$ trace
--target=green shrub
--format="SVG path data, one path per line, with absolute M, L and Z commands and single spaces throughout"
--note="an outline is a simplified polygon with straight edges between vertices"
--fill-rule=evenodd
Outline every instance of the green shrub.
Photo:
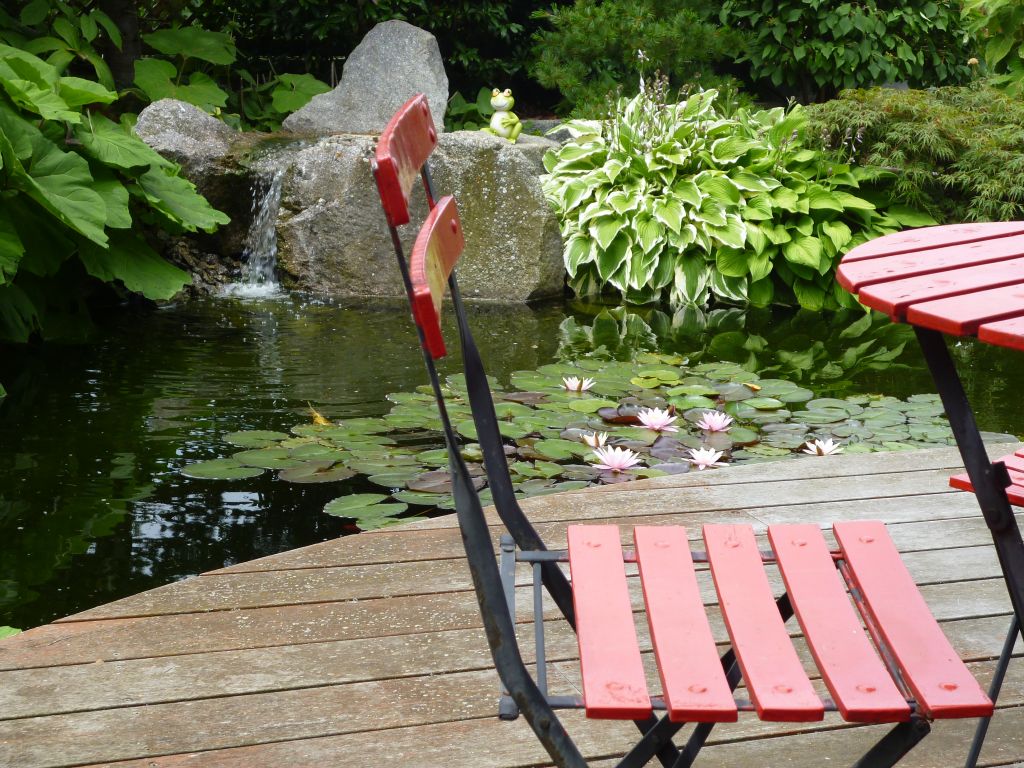
M 971 37 L 960 17 L 960 0 L 869 0 L 836 4 L 828 0 L 724 0 L 720 14 L 721 23 L 750 32 L 752 38 L 743 61 L 749 62 L 754 77 L 769 81 L 782 95 L 798 97 L 803 103 L 830 98 L 841 89 L 905 81 L 914 87 L 967 82 L 970 76 Z
M 851 161 L 892 170 L 895 174 L 893 194 L 903 202 L 923 210 L 942 222 L 1024 219 L 1024 103 L 980 82 L 974 86 L 902 91 L 879 89 L 844 92 L 839 99 L 807 109 L 812 121 L 809 135 L 825 147 L 843 147 Z
M 4 201 L 0 211 L 0 340 L 24 341 L 37 332 L 48 338 L 81 331 L 87 275 L 153 299 L 168 299 L 188 281 L 188 275 L 161 259 L 133 229 L 141 222 L 175 232 L 211 231 L 229 219 L 211 206 L 179 172 L 179 168 L 161 157 L 135 135 L 127 121 L 113 122 L 99 110 L 117 100 L 117 94 L 90 80 L 61 75 L 57 68 L 26 52 L 0 44 L 0 194 Z
M 488 126 L 495 109 L 490 104 L 492 90 L 485 86 L 479 89 L 475 101 L 467 102 L 460 92 L 456 91 L 449 100 L 445 114 L 445 131 L 466 130 L 476 130 Z
M 964 15 L 970 29 L 984 41 L 984 59 L 990 73 L 994 74 L 993 83 L 1006 88 L 1012 95 L 1019 96 L 1024 88 L 1024 0 L 964 0 Z
M 715 85 L 714 66 L 735 56 L 740 46 L 739 36 L 704 18 L 698 9 L 706 4 L 692 0 L 661 2 L 655 0 L 578 0 L 570 7 L 557 8 L 537 15 L 548 20 L 551 28 L 536 34 L 532 74 L 545 87 L 556 89 L 562 94 L 565 104 L 576 116 L 595 116 L 605 113 L 608 95 L 622 86 L 629 94 L 636 91 L 641 70 L 663 72 L 676 87 L 699 80 L 706 86 Z M 642 51 L 647 61 L 638 61 L 638 51 Z
M 699 92 L 679 104 L 663 103 L 666 88 L 662 82 L 621 103 L 618 115 L 609 121 L 574 121 L 566 124 L 575 138 L 545 157 L 544 191 L 561 219 L 569 283 L 579 295 L 592 295 L 609 288 L 619 292 L 628 302 L 641 303 L 667 297 L 673 305 L 702 305 L 711 297 L 762 306 L 774 301 L 799 304 L 812 310 L 854 303 L 834 282 L 833 269 L 840 255 L 858 243 L 905 226 L 934 222 L 901 206 L 889 206 L 884 194 L 860 195 L 860 182 L 878 180 L 888 174 L 831 162 L 824 153 L 803 147 L 806 119 L 803 109 L 727 113 L 714 90 Z

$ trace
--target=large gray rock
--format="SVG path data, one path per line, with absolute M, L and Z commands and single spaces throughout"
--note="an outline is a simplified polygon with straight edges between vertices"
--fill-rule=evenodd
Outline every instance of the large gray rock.
M 139 115 L 135 128 L 136 134 L 151 147 L 165 157 L 181 165 L 187 176 L 194 181 L 204 178 L 217 163 L 231 151 L 232 143 L 240 134 L 221 121 L 192 104 L 172 99 L 161 99 L 144 108 Z
M 427 97 L 437 131 L 443 131 L 443 118 L 448 98 L 448 80 L 436 39 L 428 32 L 398 19 L 377 24 L 351 53 L 345 62 L 340 83 L 333 91 L 315 96 L 308 104 L 285 119 L 282 126 L 289 131 L 319 135 L 338 133 L 380 133 L 395 111 L 412 96 L 422 91 Z
M 557 221 L 541 191 L 536 159 L 508 141 L 479 132 L 457 132 L 443 136 L 431 162 L 438 194 L 452 193 L 458 198 L 467 246 L 459 267 L 460 289 L 465 297 L 518 302 L 561 294 L 563 284 L 562 245 Z M 404 292 L 370 170 L 375 138 L 345 135 L 325 138 L 298 152 L 286 178 L 278 222 L 278 268 L 294 287 L 321 294 L 351 296 L 402 296 Z M 408 253 L 417 226 L 427 214 L 423 195 L 416 191 L 411 224 L 401 228 Z

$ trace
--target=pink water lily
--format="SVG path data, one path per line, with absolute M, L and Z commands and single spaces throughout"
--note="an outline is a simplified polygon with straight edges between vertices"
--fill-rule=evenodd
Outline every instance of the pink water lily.
M 622 472 L 631 468 L 640 463 L 639 454 L 627 448 L 613 447 L 599 447 L 592 452 L 599 459 L 599 463 L 591 462 L 592 466 L 598 469 L 614 472 Z
M 644 428 L 659 432 L 674 432 L 679 431 L 677 427 L 671 425 L 678 417 L 670 414 L 669 411 L 656 408 L 646 408 L 639 411 L 637 415 Z
M 594 432 L 596 433 L 583 434 L 582 439 L 584 443 L 593 448 L 599 448 L 605 446 L 608 436 L 608 432 Z
M 567 376 L 562 379 L 564 388 L 569 391 L 584 392 L 590 390 L 596 382 L 594 378 L 586 377 Z
M 698 470 L 702 470 L 712 467 L 723 467 L 728 465 L 726 463 L 717 461 L 722 457 L 722 451 L 717 451 L 710 448 L 702 448 L 698 449 L 690 449 L 690 461 Z
M 697 427 L 708 432 L 723 432 L 728 430 L 733 422 L 733 418 L 727 414 L 717 411 L 705 411 L 702 416 L 701 420 L 697 422 Z
M 803 452 L 810 455 L 824 456 L 841 453 L 842 449 L 840 442 L 835 442 L 830 438 L 823 440 L 817 439 L 805 442 Z

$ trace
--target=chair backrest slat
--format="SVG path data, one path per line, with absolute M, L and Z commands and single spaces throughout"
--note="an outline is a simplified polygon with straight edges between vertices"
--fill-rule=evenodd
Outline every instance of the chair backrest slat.
M 380 197 L 389 225 L 395 227 L 410 222 L 409 201 L 411 191 L 427 159 L 438 143 L 437 131 L 434 127 L 426 97 L 422 94 L 417 94 L 404 104 L 388 123 L 378 143 L 374 161 L 374 173 Z
M 412 308 L 414 319 L 423 332 L 428 351 L 434 359 L 444 356 L 446 351 L 441 330 L 440 318 L 445 289 L 449 278 L 464 247 L 464 239 L 455 199 L 449 195 L 440 200 L 426 219 L 415 242 L 410 259 L 410 275 L 412 287 Z

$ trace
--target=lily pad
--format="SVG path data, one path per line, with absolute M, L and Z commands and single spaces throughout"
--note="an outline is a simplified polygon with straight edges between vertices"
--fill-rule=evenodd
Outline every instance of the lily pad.
M 745 400 L 744 404 L 750 407 L 760 410 L 776 410 L 781 408 L 785 405 L 783 401 L 770 397 L 759 396 Z
M 339 516 L 350 516 L 349 512 L 387 501 L 390 497 L 384 494 L 364 493 L 351 494 L 337 498 L 326 504 L 323 511 L 328 514 Z
M 280 470 L 278 478 L 287 482 L 298 483 L 317 483 L 341 481 L 355 476 L 356 472 L 342 464 L 338 464 L 330 460 L 323 461 L 309 461 L 293 467 Z
M 265 430 L 250 430 L 248 431 L 238 431 L 226 434 L 222 437 L 225 441 L 242 448 L 259 448 L 264 447 L 279 441 L 288 439 L 289 435 L 281 432 Z
M 188 477 L 198 479 L 227 480 L 233 480 L 251 478 L 262 474 L 265 470 L 257 467 L 245 466 L 233 458 L 223 458 L 199 462 L 187 465 L 181 469 L 180 473 Z
M 237 452 L 233 457 L 239 464 L 266 469 L 284 469 L 299 466 L 304 463 L 302 459 L 293 458 L 288 450 L 284 448 L 263 448 Z

